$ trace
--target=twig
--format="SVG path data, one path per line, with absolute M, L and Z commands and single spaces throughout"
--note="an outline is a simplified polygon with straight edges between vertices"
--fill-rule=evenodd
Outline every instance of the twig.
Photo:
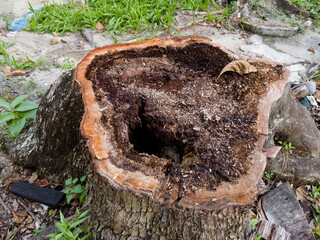
M 3 200 L 1 196 L 0 197 L 0 201 L 1 205 L 5 208 L 6 211 L 9 216 L 11 215 L 11 211 L 10 210 Z
M 23 206 L 30 216 L 35 220 L 36 220 L 36 217 L 35 216 L 27 207 L 22 201 L 18 199 L 17 202 L 22 206 Z

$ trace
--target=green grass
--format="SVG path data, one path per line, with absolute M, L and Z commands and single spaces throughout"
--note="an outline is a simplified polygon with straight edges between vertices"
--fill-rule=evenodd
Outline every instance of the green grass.
M 55 32 L 59 33 L 70 32 L 74 32 L 86 27 L 94 29 L 97 22 L 104 24 L 106 32 L 117 32 L 121 33 L 131 30 L 140 31 L 150 29 L 155 31 L 159 29 L 167 28 L 170 30 L 175 21 L 175 10 L 180 9 L 199 11 L 207 10 L 210 5 L 215 5 L 215 0 L 87 0 L 85 5 L 78 5 L 72 1 L 68 4 L 61 5 L 54 3 L 47 3 L 37 12 L 32 17 L 25 29 L 30 31 L 39 32 L 46 32 L 50 33 Z M 34 11 L 31 5 L 29 10 Z
M 41 67 L 44 63 L 46 59 L 45 57 L 36 62 L 36 61 L 31 60 L 27 55 L 26 58 L 22 61 L 18 61 L 22 58 L 16 59 L 12 56 L 9 56 L 9 55 L 6 49 L 7 48 L 15 44 L 16 43 L 8 43 L 2 40 L 0 40 L 0 66 L 3 66 L 8 65 L 16 69 L 29 69 L 35 67 Z
M 311 13 L 314 19 L 313 22 L 313 27 L 315 28 L 319 28 L 320 26 L 320 1 L 318 0 L 291 0 L 291 2 L 298 6 L 298 7 L 307 11 Z

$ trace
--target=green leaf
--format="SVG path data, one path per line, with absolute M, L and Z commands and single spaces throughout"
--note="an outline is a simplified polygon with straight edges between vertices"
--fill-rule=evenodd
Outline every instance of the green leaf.
M 49 214 L 49 216 L 52 216 L 54 212 L 54 210 L 52 209 L 50 209 Z
M 86 220 L 88 217 L 84 218 L 83 218 L 75 222 L 70 225 L 70 228 L 75 228 L 76 227 Z
M 65 185 L 70 185 L 72 182 L 72 178 L 70 178 L 65 181 Z
M 17 97 L 12 101 L 11 105 L 13 109 L 19 104 L 27 98 L 30 96 L 28 95 L 21 95 Z
M 84 240 L 88 238 L 91 234 L 92 233 L 89 233 L 82 238 L 79 240 Z
M 59 211 L 60 215 L 60 219 L 62 223 L 66 224 L 66 222 L 64 216 L 61 211 Z
M 86 177 L 87 176 L 84 176 L 80 178 L 81 183 L 82 182 L 85 181 Z
M 82 193 L 83 189 L 82 191 L 82 187 L 79 183 L 73 190 L 74 193 Z
M 14 113 L 10 112 L 7 112 L 7 110 L 5 114 L 1 114 L 0 117 L 0 124 L 4 122 L 7 122 L 8 121 L 16 118 L 16 115 Z
M 0 98 L 0 107 L 5 108 L 9 110 L 11 110 L 12 109 L 10 104 L 6 101 L 4 99 Z
M 10 123 L 9 130 L 10 134 L 14 137 L 18 136 L 22 129 L 23 129 L 26 122 L 25 118 L 20 118 L 22 119 L 13 119 L 11 125 Z
M 17 106 L 17 107 L 13 110 L 19 112 L 23 112 L 31 110 L 38 108 L 38 105 L 36 103 L 29 101 L 25 101 L 27 102 L 23 102 Z
M 17 114 L 21 117 L 23 117 L 27 119 L 34 119 L 36 115 L 37 111 L 37 109 L 33 109 L 35 110 L 32 110 L 24 112 L 20 112 Z
M 80 214 L 79 219 L 85 216 L 89 211 L 90 210 L 86 210 L 86 211 Z M 79 213 L 78 214 L 79 216 Z
M 68 194 L 67 193 L 66 198 L 68 205 L 74 196 L 73 194 Z
M 78 180 L 78 178 L 75 178 L 72 182 L 74 185 Z

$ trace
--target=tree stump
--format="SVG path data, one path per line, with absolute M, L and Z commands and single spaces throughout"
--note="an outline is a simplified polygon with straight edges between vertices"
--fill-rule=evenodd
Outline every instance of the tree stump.
M 87 175 L 88 193 L 86 203 L 91 212 L 87 225 L 94 239 L 247 239 L 249 234 L 249 210 L 257 195 L 257 185 L 263 174 L 266 163 L 266 157 L 262 150 L 268 134 L 268 123 L 272 103 L 282 97 L 290 72 L 278 63 L 251 59 L 244 59 L 257 68 L 257 72 L 242 75 L 229 71 L 218 78 L 219 73 L 230 62 L 240 58 L 205 38 L 195 37 L 182 37 L 170 39 L 154 39 L 137 43 L 113 45 L 93 50 L 81 62 L 72 74 L 65 74 L 52 86 L 40 105 L 35 123 L 17 139 L 9 151 L 14 161 L 25 166 L 36 168 L 40 176 L 61 182 L 69 176 L 78 177 Z

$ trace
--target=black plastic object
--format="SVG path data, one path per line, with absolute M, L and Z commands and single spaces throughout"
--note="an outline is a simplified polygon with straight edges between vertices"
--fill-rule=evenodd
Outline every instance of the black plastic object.
M 42 203 L 48 206 L 53 208 L 57 208 L 58 204 L 64 200 L 65 196 L 65 194 L 61 192 L 38 186 L 30 184 L 26 182 L 19 181 L 11 186 L 9 189 L 12 193 L 37 202 Z

